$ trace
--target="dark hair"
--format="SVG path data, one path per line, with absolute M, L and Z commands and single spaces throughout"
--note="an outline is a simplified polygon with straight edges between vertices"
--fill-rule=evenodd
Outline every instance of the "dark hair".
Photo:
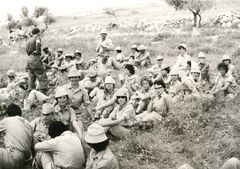
M 179 45 L 178 50 L 184 49 L 186 52 L 187 50 L 185 47 L 181 46 L 180 46 Z
M 48 53 L 49 51 L 48 47 L 44 47 L 43 50 L 45 53 Z
M 191 67 L 192 64 L 191 61 L 187 61 L 187 65 Z
M 88 143 L 88 145 L 92 147 L 96 152 L 98 152 L 102 151 L 106 149 L 109 143 L 109 139 L 108 139 L 104 141 L 99 143 L 93 144 Z
M 171 67 L 166 67 L 168 68 L 162 69 L 164 70 L 169 74 L 171 69 L 169 68 Z
M 150 80 L 151 79 L 145 76 L 141 79 L 140 85 L 141 83 L 141 87 L 143 82 L 143 81 L 147 81 L 148 82 L 150 87 L 153 85 L 153 82 Z
M 68 104 L 70 101 L 68 94 L 67 96 L 66 94 L 67 98 Z M 55 98 L 57 105 L 58 103 L 58 98 Z
M 224 63 L 222 62 L 218 64 L 217 69 L 220 70 L 221 68 L 225 69 L 226 72 L 228 72 L 228 68 L 229 69 L 227 65 Z
M 5 114 L 11 117 L 16 116 L 21 116 L 22 114 L 21 108 L 17 105 L 13 103 L 12 102 L 9 106 L 8 104 Z
M 165 90 L 166 88 L 166 86 L 163 80 L 156 80 L 155 82 L 154 80 L 154 85 L 161 85 Z
M 131 73 L 129 74 L 134 75 L 135 73 L 135 69 L 133 65 L 127 64 L 126 63 L 125 68 Z
M 38 28 L 34 28 L 32 31 L 33 36 L 34 35 L 39 33 L 40 31 L 40 29 Z
M 48 129 L 48 133 L 51 138 L 54 138 L 61 135 L 62 133 L 68 130 L 68 126 L 63 124 L 61 121 L 56 121 L 52 123 L 51 123 Z

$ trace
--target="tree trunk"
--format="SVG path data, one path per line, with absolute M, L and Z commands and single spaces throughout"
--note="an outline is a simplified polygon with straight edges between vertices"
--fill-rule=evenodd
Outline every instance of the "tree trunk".
M 197 14 L 199 18 L 198 26 L 201 27 L 201 22 L 202 18 L 200 13 Z
M 193 27 L 197 27 L 197 19 L 198 13 L 192 12 L 194 17 L 194 22 Z

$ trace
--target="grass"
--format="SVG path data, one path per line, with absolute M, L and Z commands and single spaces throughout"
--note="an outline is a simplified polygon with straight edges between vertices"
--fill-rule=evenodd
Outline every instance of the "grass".
M 163 122 L 154 124 L 154 128 L 133 130 L 133 137 L 126 140 L 112 141 L 110 147 L 119 160 L 121 168 L 128 169 L 153 169 L 157 168 L 168 169 L 173 169 L 177 168 L 183 164 L 188 163 L 196 169 L 218 169 L 229 157 L 236 157 L 240 158 L 240 151 L 238 148 L 240 145 L 240 125 L 239 104 L 240 96 L 237 96 L 233 101 L 229 103 L 219 100 L 209 103 L 203 100 L 199 104 L 191 103 L 177 105 L 176 111 L 168 116 Z M 161 53 L 165 58 L 164 62 L 171 65 L 174 63 L 178 54 L 177 45 L 185 42 L 188 46 L 188 53 L 197 61 L 197 56 L 200 51 L 205 52 L 214 72 L 217 64 L 221 61 L 222 55 L 226 53 L 234 54 L 233 61 L 238 73 L 240 64 L 239 55 L 239 47 L 240 31 L 237 29 L 230 29 L 208 28 L 201 29 L 201 36 L 193 37 L 186 27 L 177 34 L 176 30 L 170 29 L 154 34 L 137 31 L 117 30 L 110 31 L 109 35 L 113 41 L 115 46 L 122 45 L 125 55 L 129 53 L 131 44 L 145 44 L 148 48 L 153 58 Z M 98 19 L 105 24 L 106 19 L 92 17 L 89 21 L 88 18 L 75 18 L 68 20 L 68 18 L 64 18 L 53 26 L 59 32 L 50 34 L 46 33 L 43 39 L 44 46 L 48 46 L 54 49 L 63 48 L 66 53 L 71 53 L 77 49 L 83 52 L 83 58 L 87 60 L 96 56 L 95 49 L 100 37 L 94 33 L 86 33 L 82 32 L 74 33 L 70 33 L 64 29 L 65 25 L 88 24 Z M 10 49 L 4 49 L 0 50 L 0 70 L 3 76 L 6 71 L 11 68 L 19 71 L 23 71 L 27 61 L 27 57 L 23 47 L 19 48 L 15 47 Z M 30 120 L 39 115 L 40 111 L 35 111 L 25 116 Z M 143 13 L 135 13 L 132 19 L 139 19 Z M 152 11 L 144 11 L 150 17 Z M 124 15 L 116 19 L 127 19 Z M 118 77 L 116 72 L 113 77 Z M 223 6 L 218 7 L 223 9 Z M 171 14 L 174 14 L 172 9 Z

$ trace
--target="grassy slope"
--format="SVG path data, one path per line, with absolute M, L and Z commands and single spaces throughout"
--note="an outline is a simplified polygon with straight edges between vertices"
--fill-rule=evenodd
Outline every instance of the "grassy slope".
M 208 104 L 204 103 L 196 105 L 194 104 L 187 104 L 176 110 L 175 114 L 169 116 L 164 123 L 157 124 L 155 129 L 147 132 L 135 131 L 133 139 L 115 142 L 111 144 L 112 150 L 118 157 L 122 168 L 130 169 L 155 169 L 153 168 L 171 169 L 176 168 L 186 162 L 190 163 L 196 169 L 217 169 L 227 159 L 233 156 L 240 157 L 240 152 L 238 148 L 240 144 L 239 137 L 240 132 L 239 113 L 239 96 L 232 103 L 224 104 L 218 102 L 212 103 L 213 107 Z M 114 44 L 128 48 L 133 43 L 143 43 L 149 46 L 149 50 L 153 55 L 162 54 L 167 58 L 166 61 L 170 64 L 174 62 L 177 54 L 176 46 L 180 43 L 184 42 L 188 44 L 189 48 L 189 52 L 195 60 L 199 51 L 205 51 L 214 70 L 218 61 L 219 62 L 223 53 L 231 53 L 236 50 L 239 45 L 240 35 L 240 30 L 216 29 L 202 29 L 202 37 L 192 37 L 189 32 L 182 34 L 176 34 L 171 29 L 166 33 L 162 33 L 160 37 L 168 37 L 156 43 L 151 43 L 153 38 L 157 35 L 142 36 L 137 34 L 135 35 L 116 37 L 112 37 Z M 60 47 L 66 49 L 66 53 L 80 48 L 84 53 L 84 58 L 88 59 L 95 56 L 94 50 L 99 37 L 93 34 L 84 34 L 80 33 L 76 36 L 66 36 L 61 32 L 56 35 L 46 35 L 43 40 L 44 45 L 54 48 Z M 153 18 L 153 20 L 160 22 L 162 18 L 176 17 L 183 16 L 186 12 L 183 11 L 175 13 L 174 10 L 166 7 L 154 6 L 150 7 L 135 9 L 139 12 L 130 15 L 128 11 L 122 11 L 116 19 L 120 22 L 126 18 L 133 21 L 144 18 L 145 19 Z M 5 71 L 10 68 L 20 70 L 24 70 L 24 66 L 27 58 L 23 48 L 14 48 L 9 51 L 2 50 L 0 66 L 1 71 Z M 59 18 L 57 23 L 50 28 L 59 29 L 80 24 L 87 24 L 92 23 L 101 24 L 105 24 L 109 22 L 108 16 L 89 16 L 80 18 L 68 17 Z M 224 1 L 225 3 L 217 6 L 213 11 L 221 12 L 224 11 L 237 11 L 240 5 L 238 1 Z M 239 58 L 234 58 L 232 62 L 236 65 L 240 64 Z M 30 119 L 36 116 L 36 112 L 29 117 Z M 0 30 L 1 35 L 6 30 Z M 125 54 L 129 50 L 126 49 Z M 17 54 L 13 52 L 17 50 Z

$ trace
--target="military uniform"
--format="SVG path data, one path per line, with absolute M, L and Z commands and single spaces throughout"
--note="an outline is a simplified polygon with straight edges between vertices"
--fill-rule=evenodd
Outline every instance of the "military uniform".
M 46 73 L 46 69 L 42 62 L 41 57 L 41 39 L 36 37 L 32 37 L 28 42 L 27 46 L 26 51 L 29 57 L 28 60 L 26 68 L 28 69 L 29 77 L 29 90 L 37 89 L 36 88 L 36 81 L 38 78 L 39 84 L 39 88 L 42 92 L 46 93 L 48 85 L 48 82 Z

